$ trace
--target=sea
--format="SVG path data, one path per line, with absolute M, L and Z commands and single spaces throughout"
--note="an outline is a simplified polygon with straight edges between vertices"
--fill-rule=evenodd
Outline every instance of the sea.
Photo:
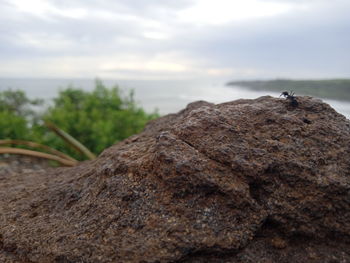
M 133 89 L 136 102 L 148 112 L 158 111 L 162 115 L 170 113 L 175 113 L 186 107 L 186 105 L 194 101 L 203 100 L 214 103 L 220 103 L 240 99 L 252 99 L 267 95 L 275 97 L 279 97 L 280 93 L 268 91 L 257 91 L 251 90 L 245 87 L 233 86 L 227 86 L 225 80 L 118 80 L 106 79 L 102 82 L 108 87 L 117 86 L 126 94 Z M 31 98 L 41 98 L 48 102 L 58 95 L 59 91 L 70 86 L 90 91 L 95 87 L 95 79 L 39 79 L 17 78 L 0 78 L 0 91 L 11 89 L 21 89 Z M 339 101 L 327 99 L 322 99 L 340 113 L 350 119 L 350 101 Z

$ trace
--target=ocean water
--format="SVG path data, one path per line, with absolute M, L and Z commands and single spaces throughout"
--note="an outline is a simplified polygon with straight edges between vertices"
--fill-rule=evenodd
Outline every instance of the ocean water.
M 278 97 L 281 94 L 269 91 L 255 91 L 240 87 L 226 86 L 224 81 L 183 80 L 102 80 L 106 86 L 111 86 L 118 85 L 125 93 L 132 89 L 135 93 L 135 98 L 139 105 L 143 107 L 146 111 L 151 112 L 157 109 L 160 114 L 174 113 L 186 107 L 187 104 L 198 100 L 203 100 L 215 103 L 220 103 L 243 98 L 246 99 L 251 99 L 267 95 Z M 96 82 L 92 79 L 0 79 L 0 91 L 10 88 L 24 90 L 30 98 L 41 98 L 49 100 L 55 97 L 60 89 L 66 88 L 69 85 L 86 90 L 92 90 Z M 340 113 L 350 119 L 350 102 L 322 99 L 328 103 Z

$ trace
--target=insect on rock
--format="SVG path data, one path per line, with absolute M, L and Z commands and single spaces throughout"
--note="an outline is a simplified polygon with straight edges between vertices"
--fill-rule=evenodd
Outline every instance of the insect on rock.
M 286 98 L 288 101 L 289 99 L 290 105 L 290 106 L 295 107 L 297 107 L 299 104 L 294 95 L 295 93 L 293 91 L 289 92 L 285 91 L 281 93 L 280 97 L 282 96 Z

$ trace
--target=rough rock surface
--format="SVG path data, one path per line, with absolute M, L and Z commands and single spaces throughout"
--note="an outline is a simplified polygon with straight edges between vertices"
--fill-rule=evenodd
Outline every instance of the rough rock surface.
M 262 97 L 255 100 L 239 100 L 217 105 L 204 102 L 193 103 L 177 114 L 168 115 L 150 123 L 142 133 L 134 136 L 106 150 L 94 161 L 86 162 L 76 167 L 55 169 L 48 172 L 27 173 L 16 176 L 0 175 L 0 262 L 350 262 L 350 122 L 328 105 L 310 97 L 298 97 L 299 107 L 292 107 L 288 100 L 269 97 Z
M 15 176 L 16 173 L 27 173 L 40 171 L 47 170 L 51 168 L 50 164 L 47 160 L 39 158 L 31 157 L 32 156 L 14 155 L 7 155 L 2 154 L 1 156 L 0 154 L 0 178 L 3 176 Z

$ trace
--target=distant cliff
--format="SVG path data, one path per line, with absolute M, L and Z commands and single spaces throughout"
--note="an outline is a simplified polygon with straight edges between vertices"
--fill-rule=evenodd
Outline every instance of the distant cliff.
M 340 79 L 318 80 L 299 80 L 279 79 L 274 80 L 270 80 L 262 81 L 264 80 L 248 81 L 233 81 L 226 84 L 232 86 L 238 86 L 245 87 L 256 90 L 282 91 L 290 91 L 292 90 L 298 94 L 296 95 L 310 95 L 325 98 L 350 101 L 350 79 Z

